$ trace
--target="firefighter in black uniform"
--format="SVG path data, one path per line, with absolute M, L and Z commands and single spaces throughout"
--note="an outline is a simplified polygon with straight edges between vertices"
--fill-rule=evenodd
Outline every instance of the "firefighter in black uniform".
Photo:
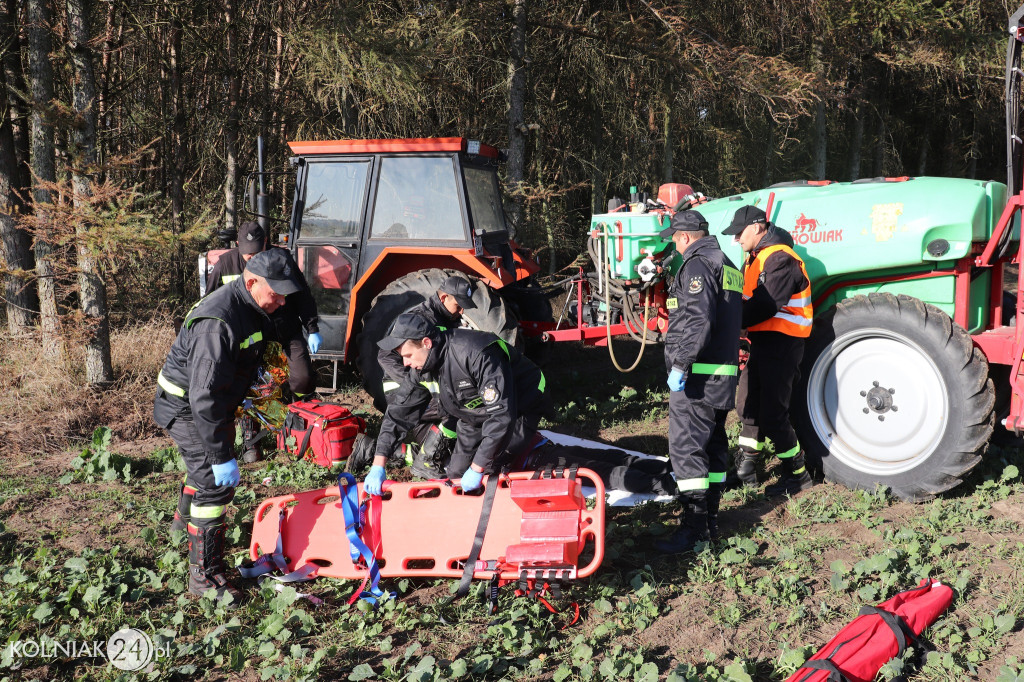
M 742 424 L 736 461 L 738 478 L 746 485 L 757 486 L 755 467 L 766 438 L 770 438 L 784 470 L 778 483 L 764 488 L 767 495 L 794 494 L 814 485 L 806 469 L 803 452 L 789 420 L 789 408 L 793 386 L 798 381 L 805 340 L 810 335 L 813 316 L 810 281 L 803 262 L 793 249 L 793 241 L 789 233 L 770 223 L 764 211 L 754 206 L 745 206 L 737 210 L 730 226 L 722 233 L 733 236 L 746 253 L 744 276 L 743 328 L 747 329 L 750 345 L 750 356 L 739 383 L 737 408 Z
M 430 401 L 430 394 L 437 394 L 440 412 L 456 420 L 457 440 L 446 472 L 451 479 L 460 478 L 464 491 L 479 487 L 483 474 L 494 474 L 534 446 L 538 422 L 549 411 L 544 375 L 538 367 L 494 334 L 466 329 L 439 330 L 425 318 L 417 314 L 405 313 L 397 318 L 390 334 L 378 343 L 381 350 L 398 350 L 405 366 L 411 370 L 397 396 L 388 406 L 377 442 L 373 463 L 364 483 L 368 493 L 380 494 L 385 475 L 384 465 L 405 433 L 419 422 Z M 417 390 L 422 385 L 429 391 Z
M 679 553 L 692 550 L 697 543 L 717 534 L 717 517 L 728 457 L 728 444 L 725 426 L 727 413 L 734 406 L 737 377 L 742 293 L 742 276 L 708 232 L 708 222 L 694 209 L 674 214 L 669 227 L 660 233 L 663 240 L 671 239 L 683 261 L 671 285 L 668 299 L 669 319 L 665 347 L 665 356 L 670 390 L 669 409 L 669 454 L 684 511 L 679 530 L 655 546 L 664 553 Z
M 312 394 L 316 388 L 310 355 L 316 353 L 323 341 L 319 331 L 319 320 L 315 301 L 307 284 L 287 249 L 278 249 L 286 255 L 300 285 L 300 291 L 288 298 L 286 304 L 272 316 L 276 340 L 280 342 L 288 358 L 289 388 L 296 399 L 301 400 Z M 238 232 L 238 246 L 222 255 L 214 266 L 207 280 L 207 295 L 238 278 L 244 269 L 247 261 L 267 248 L 267 237 L 262 227 L 254 221 L 247 221 L 240 226 Z M 243 456 L 245 462 L 257 461 L 260 455 L 257 444 L 252 441 L 259 430 L 254 420 L 247 416 L 241 419 L 246 446 Z M 308 341 L 303 338 L 303 329 L 308 336 Z
M 384 349 L 398 349 L 406 367 L 412 369 L 397 396 L 388 406 L 375 451 L 374 464 L 366 478 L 366 491 L 378 494 L 384 479 L 387 456 L 410 428 L 415 427 L 434 394 L 440 412 L 455 421 L 456 443 L 446 471 L 449 478 L 461 478 L 461 486 L 468 491 L 478 487 L 483 473 L 494 473 L 507 465 L 511 470 L 586 467 L 598 474 L 607 486 L 640 493 L 670 494 L 675 486 L 665 461 L 631 456 L 619 450 L 557 445 L 537 432 L 537 424 L 550 408 L 545 392 L 545 376 L 535 364 L 491 333 L 460 329 L 440 331 L 425 318 L 409 313 L 399 316 L 388 337 L 378 344 Z
M 259 369 L 272 324 L 269 314 L 284 305 L 287 296 L 300 291 L 296 272 L 282 250 L 275 249 L 252 257 L 240 277 L 200 301 L 190 311 L 159 374 L 153 419 L 172 437 L 180 451 L 187 470 L 186 486 L 194 495 L 182 495 L 177 516 L 187 525 L 189 544 L 189 592 L 198 595 L 214 589 L 219 597 L 229 593 L 237 600 L 240 594 L 224 575 L 225 512 L 240 479 L 234 452 L 234 413 L 244 399 Z
M 422 416 L 419 424 L 411 430 L 411 442 L 406 446 L 404 459 L 402 455 L 402 446 L 397 448 L 391 457 L 403 459 L 411 468 L 413 474 L 425 478 L 437 478 L 441 472 L 439 465 L 445 461 L 453 445 L 455 420 L 443 418 L 436 397 Z M 461 327 L 463 311 L 476 307 L 472 300 L 474 285 L 466 277 L 451 275 L 441 286 L 436 293 L 406 312 L 422 316 L 441 331 Z M 403 365 L 403 360 L 396 349 L 385 350 L 381 348 L 378 353 L 378 362 L 384 373 L 384 390 L 386 399 L 390 402 L 404 384 L 411 370 Z M 349 468 L 357 468 L 370 462 L 366 461 L 350 461 Z M 426 387 L 413 383 L 412 390 L 427 391 Z M 369 456 L 372 450 L 362 449 Z M 403 400 L 408 401 L 410 396 L 403 396 Z

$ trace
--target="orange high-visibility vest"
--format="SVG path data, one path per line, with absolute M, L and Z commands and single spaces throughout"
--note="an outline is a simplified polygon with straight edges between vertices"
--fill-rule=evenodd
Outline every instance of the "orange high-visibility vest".
M 770 246 L 760 251 L 754 259 L 748 263 L 744 273 L 744 299 L 750 298 L 758 285 L 758 280 L 766 261 L 772 254 L 781 251 L 787 254 L 798 262 L 800 269 L 808 284 L 806 288 L 796 294 L 770 319 L 750 327 L 747 331 L 775 331 L 801 338 L 808 338 L 811 332 L 813 313 L 810 282 L 804 263 L 794 250 L 785 245 L 780 244 Z

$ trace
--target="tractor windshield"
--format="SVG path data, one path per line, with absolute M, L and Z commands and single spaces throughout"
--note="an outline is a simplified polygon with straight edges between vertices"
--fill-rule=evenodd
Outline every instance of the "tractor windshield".
M 451 156 L 438 157 L 382 157 L 370 235 L 371 239 L 394 240 L 465 240 L 466 236 L 456 180 L 455 164 Z
M 487 233 L 505 231 L 505 225 L 500 193 L 497 182 L 496 172 L 489 170 L 464 166 L 464 173 L 473 225 L 476 230 L 482 230 Z

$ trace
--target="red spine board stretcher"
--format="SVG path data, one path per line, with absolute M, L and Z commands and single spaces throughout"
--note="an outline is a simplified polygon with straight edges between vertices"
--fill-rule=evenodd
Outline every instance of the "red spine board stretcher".
M 914 645 L 914 640 L 952 604 L 953 590 L 937 580 L 924 579 L 919 587 L 899 593 L 876 607 L 863 607 L 860 615 L 844 628 L 805 664 L 786 680 L 786 682 L 870 682 L 875 679 L 878 671 L 890 660 L 902 654 L 906 647 Z
M 497 571 L 503 580 L 540 577 L 555 576 L 560 580 L 586 577 L 596 571 L 604 558 L 604 486 L 599 476 L 588 469 L 578 469 L 575 476 L 533 479 L 536 472 L 515 472 L 502 477 L 495 494 L 486 533 L 474 572 L 474 579 L 491 578 Z M 376 511 L 366 505 L 368 521 L 361 538 L 373 550 L 382 577 L 461 577 L 475 537 L 484 495 L 464 495 L 459 487 L 440 481 L 404 483 L 387 482 L 380 504 L 378 523 Z M 250 549 L 251 559 L 276 552 L 280 527 L 281 551 L 290 570 L 314 564 L 318 576 L 360 580 L 368 574 L 365 564 L 352 560 L 337 486 L 267 499 L 256 510 Z M 587 510 L 582 485 L 597 488 L 595 508 Z M 592 557 L 584 567 L 576 565 L 586 545 L 592 545 Z

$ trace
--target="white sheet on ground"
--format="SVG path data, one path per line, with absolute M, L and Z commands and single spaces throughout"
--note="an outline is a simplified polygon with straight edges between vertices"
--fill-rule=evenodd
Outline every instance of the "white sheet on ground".
M 546 430 L 541 430 L 540 434 L 557 444 L 572 446 L 580 446 L 592 448 L 620 450 L 628 454 L 650 459 L 658 459 L 662 461 L 668 461 L 668 457 L 658 457 L 599 442 L 587 440 Z M 606 489 L 606 505 L 611 506 L 633 506 L 647 501 L 664 502 L 672 501 L 675 497 L 666 495 L 657 495 L 653 493 L 633 493 L 616 489 Z M 589 497 L 595 496 L 597 490 L 584 485 L 584 494 Z

